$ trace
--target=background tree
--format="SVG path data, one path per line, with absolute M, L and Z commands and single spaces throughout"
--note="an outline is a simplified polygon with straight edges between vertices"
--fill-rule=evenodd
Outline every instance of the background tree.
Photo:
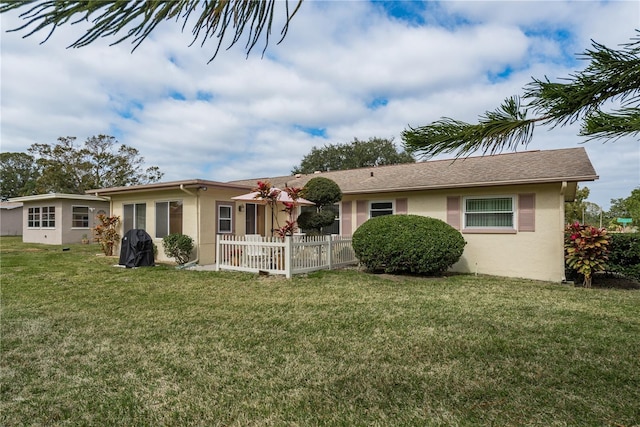
M 350 143 L 325 145 L 321 148 L 313 147 L 310 153 L 303 158 L 300 165 L 291 170 L 293 174 L 301 173 L 308 174 L 320 171 L 343 170 L 357 168 L 415 162 L 414 156 L 404 151 L 398 151 L 392 139 L 372 137 L 367 141 L 361 141 L 356 138 Z
M 554 126 L 582 121 L 580 135 L 593 139 L 599 138 L 614 140 L 624 136 L 637 136 L 640 130 L 640 39 L 636 37 L 617 51 L 592 41 L 592 48 L 579 55 L 580 59 L 588 60 L 589 64 L 584 70 L 573 74 L 562 83 L 534 79 L 525 89 L 524 99 L 531 101 L 523 106 L 519 97 L 508 98 L 499 108 L 480 117 L 478 124 L 472 124 L 446 117 L 425 126 L 404 130 L 402 136 L 406 150 L 427 155 L 455 152 L 459 155 L 470 154 L 479 150 L 491 154 L 507 149 L 514 150 L 521 145 L 526 146 L 532 139 L 534 128 L 537 123 Z M 606 105 L 620 105 L 608 113 L 601 109 Z M 537 116 L 528 119 L 529 112 Z
M 624 198 L 611 199 L 611 206 L 606 215 L 608 225 L 610 229 L 617 229 L 622 225 L 616 221 L 619 218 L 632 218 L 633 222 L 630 224 L 631 226 L 640 227 L 640 187 L 639 187 L 631 191 L 630 197 Z
M 583 223 L 583 213 L 586 208 L 586 200 L 591 192 L 588 187 L 577 188 L 576 195 L 574 202 L 569 202 L 565 203 L 565 224 L 571 224 L 576 222 Z
M 334 205 L 342 199 L 342 192 L 339 186 L 333 181 L 324 177 L 314 177 L 307 182 L 301 191 L 301 195 L 306 199 L 315 203 L 315 207 L 303 207 L 301 214 L 297 218 L 298 225 L 308 233 L 315 234 L 321 234 L 324 227 L 328 227 L 332 225 L 338 212 L 336 212 Z
M 284 22 L 279 43 L 286 35 L 290 21 L 304 0 L 298 0 L 291 9 L 289 0 L 213 0 L 205 2 L 198 0 L 146 1 L 61 1 L 57 0 L 39 1 L 29 1 L 3 1 L 0 7 L 0 14 L 13 10 L 21 10 L 20 16 L 26 23 L 10 31 L 26 31 L 25 38 L 41 31 L 49 32 L 44 41 L 49 38 L 56 28 L 65 24 L 75 24 L 82 21 L 88 22 L 90 26 L 70 47 L 84 47 L 103 37 L 115 37 L 114 45 L 130 38 L 135 50 L 160 23 L 171 20 L 181 24 L 182 30 L 192 23 L 193 44 L 202 37 L 201 46 L 210 38 L 218 38 L 217 46 L 211 60 L 215 59 L 230 28 L 232 32 L 227 49 L 239 42 L 243 35 L 246 35 L 245 49 L 248 55 L 255 45 L 264 37 L 264 52 L 268 45 L 274 19 L 278 14 L 284 18 Z
M 23 196 L 31 195 L 36 193 L 36 186 L 37 170 L 35 166 L 33 157 L 25 153 L 0 153 L 0 199 L 5 200 L 9 198 Z
M 32 144 L 29 151 L 35 159 L 39 177 L 35 181 L 36 191 L 40 193 L 57 192 L 81 194 L 88 190 L 98 188 L 145 184 L 159 181 L 163 174 L 156 165 L 143 170 L 144 160 L 136 149 L 119 143 L 114 137 L 105 135 L 88 137 L 83 146 L 79 147 L 75 145 L 76 137 L 60 137 L 55 145 L 43 144 Z
M 633 220 L 632 226 L 640 227 L 640 187 L 633 189 L 630 196 L 626 198 L 624 204 L 630 215 Z

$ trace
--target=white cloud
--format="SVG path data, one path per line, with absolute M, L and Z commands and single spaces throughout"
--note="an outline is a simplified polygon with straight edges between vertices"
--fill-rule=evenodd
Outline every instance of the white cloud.
M 79 140 L 100 133 L 115 134 L 121 143 L 136 147 L 150 165 L 159 165 L 167 180 L 193 178 L 225 180 L 287 174 L 312 147 L 372 137 L 392 137 L 400 144 L 400 133 L 408 126 L 420 126 L 445 116 L 473 122 L 487 110 L 494 110 L 508 96 L 519 95 L 532 77 L 562 78 L 584 64 L 573 55 L 590 47 L 590 38 L 614 47 L 629 40 L 640 21 L 640 5 L 636 2 L 454 2 L 426 3 L 424 25 L 386 15 L 381 7 L 365 1 L 339 2 L 306 1 L 292 21 L 287 38 L 278 46 L 278 23 L 263 59 L 259 43 L 247 59 L 240 44 L 227 51 L 223 49 L 211 64 L 206 64 L 215 49 L 216 39 L 189 47 L 193 37 L 171 21 L 161 26 L 133 54 L 127 41 L 110 48 L 105 40 L 81 49 L 65 49 L 81 32 L 83 27 L 60 27 L 48 42 L 39 46 L 44 34 L 22 40 L 20 33 L 2 33 L 2 93 L 1 142 L 3 151 L 24 151 L 34 142 L 54 143 L 58 136 L 76 135 Z M 610 198 L 626 197 L 640 182 L 638 141 L 628 139 L 613 143 L 590 142 L 585 145 L 601 179 L 587 184 L 592 190 L 590 199 L 607 207 Z M 576 146 L 585 139 L 577 137 L 577 126 L 553 129 L 539 128 L 529 149 L 541 149 Z M 0 16 L 3 30 L 17 26 L 15 13 Z M 306 128 L 324 129 L 327 138 L 315 137 L 302 131 Z M 367 107 L 375 100 L 383 101 L 375 110 Z

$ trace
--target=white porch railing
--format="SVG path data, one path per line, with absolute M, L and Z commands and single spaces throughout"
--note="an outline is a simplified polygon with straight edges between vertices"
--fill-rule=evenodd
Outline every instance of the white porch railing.
M 337 236 L 288 236 L 283 239 L 278 237 L 264 237 L 256 235 L 239 236 L 229 235 L 217 235 L 216 250 L 216 270 L 222 269 L 257 273 L 262 271 L 267 273 L 284 275 L 289 279 L 292 275 L 324 269 L 331 269 L 358 263 L 351 245 L 351 237 Z

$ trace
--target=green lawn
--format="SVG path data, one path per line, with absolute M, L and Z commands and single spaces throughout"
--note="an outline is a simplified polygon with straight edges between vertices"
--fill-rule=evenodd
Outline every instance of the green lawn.
M 336 426 L 445 425 L 631 426 L 640 424 L 640 290 L 586 289 L 548 283 L 488 277 L 404 278 L 371 275 L 352 270 L 316 273 L 290 280 L 244 274 L 176 270 L 169 266 L 135 269 L 114 268 L 115 259 L 96 256 L 97 246 L 70 245 L 67 252 L 56 246 L 24 245 L 16 238 L 1 238 L 1 378 L 0 425 L 174 426 Z

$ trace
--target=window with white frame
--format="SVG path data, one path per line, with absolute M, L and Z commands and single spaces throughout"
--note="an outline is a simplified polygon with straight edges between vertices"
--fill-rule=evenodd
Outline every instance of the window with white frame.
M 89 206 L 72 206 L 72 228 L 89 228 Z
M 32 207 L 28 208 L 27 219 L 27 224 L 28 228 L 55 228 L 55 206 L 46 206 L 44 207 Z
M 40 207 L 31 207 L 29 208 L 28 209 L 28 227 L 31 228 L 39 228 L 40 226 Z
M 503 196 L 499 197 L 464 197 L 464 228 L 491 229 L 515 229 L 515 222 L 514 197 L 510 196 Z
M 146 229 L 146 204 L 142 203 L 136 204 L 123 204 L 123 228 L 125 233 L 132 229 Z
M 372 218 L 380 216 L 389 215 L 393 215 L 394 209 L 393 202 L 389 201 L 378 201 L 376 202 L 371 202 L 370 204 L 369 217 Z
M 44 228 L 55 228 L 55 206 L 49 206 L 47 207 L 42 207 L 41 220 L 41 226 Z
M 156 202 L 156 238 L 162 238 L 170 234 L 182 233 L 183 213 L 183 206 L 182 201 L 168 201 L 166 202 Z
M 232 233 L 233 227 L 232 219 L 233 211 L 233 205 L 219 204 L 218 207 L 218 233 L 224 234 L 228 234 Z

